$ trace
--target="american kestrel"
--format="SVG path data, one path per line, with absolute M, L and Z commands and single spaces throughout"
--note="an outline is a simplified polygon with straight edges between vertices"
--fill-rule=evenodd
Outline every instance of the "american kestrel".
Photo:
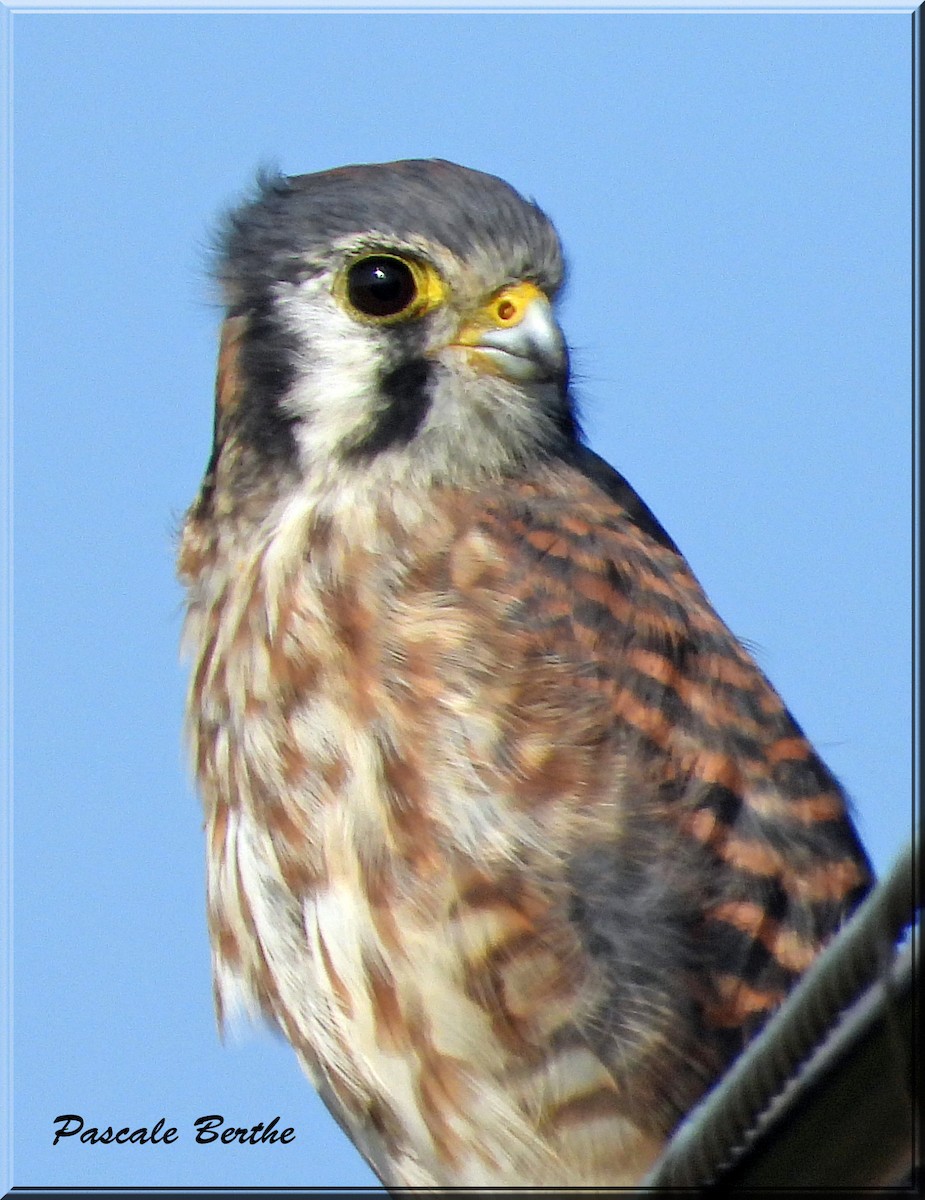
M 839 786 L 751 657 L 719 619 L 674 543 L 626 481 L 583 444 L 569 387 L 568 352 L 553 310 L 564 267 L 557 233 L 543 212 L 498 178 L 439 160 L 353 166 L 299 177 L 262 177 L 256 196 L 225 219 L 218 272 L 227 305 L 219 355 L 213 454 L 183 531 L 178 570 L 188 590 L 189 734 L 206 816 L 208 915 L 219 1020 L 237 998 L 281 1027 L 326 1103 L 387 1186 L 632 1185 L 646 1173 L 681 1118 L 758 1030 L 870 885 L 871 873 Z

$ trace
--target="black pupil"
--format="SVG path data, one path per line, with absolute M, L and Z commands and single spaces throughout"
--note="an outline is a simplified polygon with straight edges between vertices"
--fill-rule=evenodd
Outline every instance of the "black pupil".
M 348 294 L 351 304 L 359 311 L 369 316 L 378 317 L 394 316 L 405 310 L 416 297 L 416 287 L 414 277 L 408 265 L 397 259 L 381 256 L 373 256 L 355 263 L 348 272 Z

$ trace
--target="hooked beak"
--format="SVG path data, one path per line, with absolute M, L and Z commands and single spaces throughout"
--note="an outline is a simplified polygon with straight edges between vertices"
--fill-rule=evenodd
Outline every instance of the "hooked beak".
M 564 381 L 568 370 L 568 355 L 562 333 L 554 317 L 550 302 L 543 292 L 533 284 L 524 282 L 501 290 L 486 304 L 462 324 L 452 345 L 467 350 L 474 365 L 479 369 L 518 382 L 541 382 Z

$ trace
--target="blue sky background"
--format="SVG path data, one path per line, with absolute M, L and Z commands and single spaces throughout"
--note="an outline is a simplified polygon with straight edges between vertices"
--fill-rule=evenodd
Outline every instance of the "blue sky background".
M 201 820 L 180 741 L 186 670 L 178 662 L 181 592 L 173 577 L 173 534 L 207 463 L 218 313 L 203 268 L 216 213 L 246 190 L 261 161 L 295 174 L 352 162 L 439 155 L 501 175 L 541 204 L 559 225 L 572 269 L 563 311 L 590 443 L 630 478 L 680 545 L 727 623 L 757 647 L 759 661 L 855 799 L 861 832 L 882 871 L 909 836 L 911 739 L 910 16 L 902 14 L 18 14 L 13 16 L 14 918 L 14 1182 L 19 1185 L 361 1185 L 375 1182 L 301 1076 L 288 1046 L 259 1029 L 221 1046 L 213 1022 L 204 913 Z M 96 1126 L 150 1124 L 163 1115 L 181 1134 L 172 1147 L 51 1146 L 52 1118 L 71 1111 Z M 298 1134 L 288 1147 L 196 1146 L 191 1122 L 211 1112 L 245 1127 L 277 1115 Z

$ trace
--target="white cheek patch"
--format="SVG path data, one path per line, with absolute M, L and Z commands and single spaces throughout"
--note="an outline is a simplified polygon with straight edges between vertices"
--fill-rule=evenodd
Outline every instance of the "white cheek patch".
M 323 276 L 295 285 L 282 285 L 277 292 L 278 310 L 299 341 L 301 361 L 296 364 L 296 380 L 282 403 L 285 410 L 299 419 L 295 431 L 304 466 L 317 470 L 319 464 L 335 466 L 343 447 L 355 443 L 369 427 L 374 418 L 383 354 L 379 332 L 352 319 L 332 296 L 329 276 Z

